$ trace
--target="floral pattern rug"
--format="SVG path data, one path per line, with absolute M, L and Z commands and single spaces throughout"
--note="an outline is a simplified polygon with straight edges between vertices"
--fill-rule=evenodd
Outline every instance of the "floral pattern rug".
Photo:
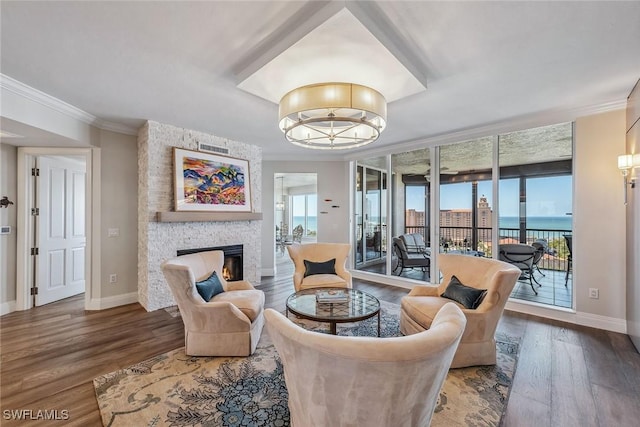
M 94 379 L 94 386 L 103 424 L 107 426 L 203 426 L 289 426 L 288 396 L 281 363 L 265 328 L 255 353 L 249 357 L 186 357 L 184 347 Z M 518 338 L 498 334 L 498 363 L 494 366 L 474 367 L 450 370 L 442 389 L 431 426 L 499 426 L 507 402 L 519 350 Z M 382 337 L 399 336 L 399 305 L 381 302 Z M 377 321 L 375 317 L 362 322 L 338 325 L 338 335 L 377 336 Z M 328 333 L 328 324 L 296 319 L 291 315 L 292 320 L 306 328 Z

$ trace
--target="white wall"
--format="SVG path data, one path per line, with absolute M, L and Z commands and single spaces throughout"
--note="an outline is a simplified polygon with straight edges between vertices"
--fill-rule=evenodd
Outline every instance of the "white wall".
M 348 175 L 349 163 L 344 161 L 264 161 L 262 173 L 262 210 L 263 214 L 262 235 L 262 276 L 271 276 L 275 274 L 275 234 L 274 173 L 317 173 L 318 212 L 318 228 L 317 241 L 322 242 L 349 243 L 349 179 Z M 340 208 L 330 208 L 335 204 Z M 331 202 L 324 201 L 331 198 Z M 322 210 L 328 214 L 321 214 Z
M 9 200 L 15 203 L 7 208 L 0 208 L 0 226 L 11 226 L 11 234 L 0 235 L 0 315 L 13 311 L 15 305 L 16 295 L 16 231 L 17 219 L 16 215 L 17 201 L 16 163 L 17 155 L 17 148 L 13 146 L 0 143 L 0 197 L 7 196 Z

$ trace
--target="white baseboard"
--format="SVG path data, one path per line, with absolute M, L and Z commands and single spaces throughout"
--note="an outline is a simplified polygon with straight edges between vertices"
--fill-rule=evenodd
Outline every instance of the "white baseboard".
M 423 281 L 419 281 L 411 279 L 401 278 L 394 276 L 389 276 L 378 274 L 357 270 L 349 270 L 353 278 L 357 278 L 363 280 L 368 280 L 374 282 L 398 287 L 408 289 L 412 289 L 416 285 L 421 285 L 430 284 Z
M 16 311 L 16 301 L 14 300 L 15 301 L 11 301 L 5 302 L 0 304 L 0 316 L 3 315 Z
M 614 318 L 583 312 L 579 312 L 569 309 L 548 308 L 541 305 L 515 301 L 512 299 L 507 302 L 505 309 L 521 313 L 529 314 L 550 319 L 604 330 L 626 334 L 627 332 L 626 319 Z
M 106 309 L 138 302 L 138 292 L 133 292 L 131 293 L 118 295 L 97 299 L 92 299 L 89 304 L 86 310 L 101 310 Z

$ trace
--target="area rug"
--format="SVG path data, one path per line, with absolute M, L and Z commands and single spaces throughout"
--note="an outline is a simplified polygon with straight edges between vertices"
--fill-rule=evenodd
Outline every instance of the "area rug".
M 289 426 L 288 398 L 281 362 L 265 328 L 255 353 L 249 357 L 186 357 L 183 348 L 160 355 L 129 367 L 94 379 L 94 386 L 103 424 L 109 426 Z M 498 334 L 498 363 L 494 366 L 462 368 L 450 370 L 439 396 L 431 426 L 499 426 L 506 405 L 519 351 L 519 338 Z M 399 306 L 382 302 L 382 320 L 381 337 L 399 336 Z M 373 336 L 377 335 L 377 318 L 372 318 L 362 322 L 338 325 L 338 335 Z M 306 328 L 322 332 L 329 332 L 326 324 L 297 319 L 291 319 Z

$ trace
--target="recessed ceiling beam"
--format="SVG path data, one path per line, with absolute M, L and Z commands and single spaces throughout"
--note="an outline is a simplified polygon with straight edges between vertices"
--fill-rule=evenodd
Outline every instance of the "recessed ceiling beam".
M 387 16 L 375 2 L 346 2 L 346 7 L 371 33 L 426 89 L 427 88 L 428 74 L 431 69 L 428 63 L 422 59 L 419 53 L 420 49 L 412 42 L 403 36 L 396 28 L 396 24 L 390 20 Z
M 236 83 L 239 84 L 259 70 L 275 58 L 345 7 L 345 1 L 311 1 L 306 4 L 277 29 L 256 46 L 233 67 Z

